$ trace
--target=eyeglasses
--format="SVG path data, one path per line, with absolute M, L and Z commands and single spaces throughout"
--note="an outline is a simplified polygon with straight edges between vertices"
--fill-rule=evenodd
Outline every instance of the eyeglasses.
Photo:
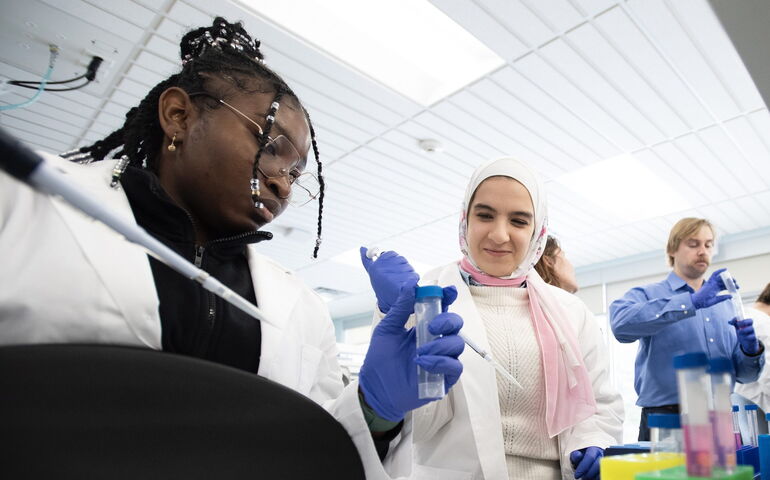
M 303 172 L 298 166 L 304 161 L 291 141 L 285 135 L 279 135 L 275 137 L 267 136 L 267 141 L 263 147 L 258 167 L 259 172 L 268 179 L 285 179 L 290 186 L 290 193 L 288 197 L 278 196 L 294 206 L 300 206 L 305 205 L 318 197 L 320 190 L 320 184 L 317 177 L 311 172 Z M 257 122 L 241 111 L 222 99 L 216 98 L 204 92 L 194 94 L 208 96 L 225 106 L 257 127 L 261 138 L 265 132 Z

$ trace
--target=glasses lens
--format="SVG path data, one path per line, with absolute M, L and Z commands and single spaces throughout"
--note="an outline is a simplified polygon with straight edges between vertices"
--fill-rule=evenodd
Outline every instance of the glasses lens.
M 316 176 L 310 172 L 304 172 L 293 183 L 289 200 L 290 204 L 294 206 L 302 206 L 317 198 L 320 191 L 320 184 Z

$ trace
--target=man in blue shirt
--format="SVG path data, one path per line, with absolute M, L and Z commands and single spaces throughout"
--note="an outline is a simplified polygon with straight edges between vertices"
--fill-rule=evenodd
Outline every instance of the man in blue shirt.
M 704 282 L 705 274 L 711 261 L 715 237 L 712 225 L 706 219 L 684 218 L 672 228 L 667 246 L 668 264 L 674 268 L 666 279 L 660 282 L 634 288 L 610 305 L 610 323 L 616 339 L 623 343 L 640 342 L 635 365 L 635 389 L 638 395 L 637 405 L 642 407 L 639 440 L 649 440 L 648 413 L 679 413 L 677 384 L 673 364 L 673 357 L 686 352 L 704 351 L 710 358 L 721 357 L 731 358 L 733 366 L 732 374 L 736 381 L 746 383 L 756 381 L 764 364 L 764 345 L 756 339 L 752 319 L 736 320 L 729 295 L 717 295 L 726 288 L 719 275 L 723 270 L 717 270 Z

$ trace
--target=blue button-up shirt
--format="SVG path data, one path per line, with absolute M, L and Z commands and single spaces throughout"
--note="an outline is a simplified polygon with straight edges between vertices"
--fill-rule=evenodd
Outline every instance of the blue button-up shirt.
M 731 301 L 724 301 L 710 307 L 697 310 L 693 307 L 691 295 L 695 291 L 683 280 L 671 271 L 666 280 L 632 289 L 610 305 L 610 321 L 612 330 L 617 340 L 625 344 L 639 340 L 639 347 L 635 364 L 635 389 L 638 395 L 637 405 L 645 407 L 659 406 L 679 403 L 673 357 L 688 352 L 705 352 L 709 358 L 727 357 L 732 359 L 734 379 L 742 383 L 748 383 L 756 380 L 764 364 L 764 355 L 748 356 L 740 349 L 735 328 L 727 322 L 735 317 Z

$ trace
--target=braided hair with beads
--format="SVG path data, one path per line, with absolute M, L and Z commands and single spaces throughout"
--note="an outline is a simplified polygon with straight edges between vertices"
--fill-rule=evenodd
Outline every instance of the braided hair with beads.
M 259 41 L 251 38 L 240 22 L 230 23 L 218 16 L 210 27 L 202 27 L 186 33 L 180 42 L 182 65 L 181 72 L 172 75 L 152 88 L 141 102 L 127 112 L 123 126 L 93 144 L 62 154 L 63 158 L 84 163 L 101 160 L 115 150 L 114 158 L 121 158 L 122 167 L 130 165 L 158 172 L 157 158 L 165 136 L 158 117 L 158 104 L 161 94 L 170 87 L 178 87 L 190 94 L 207 93 L 206 82 L 211 75 L 226 80 L 239 90 L 253 93 L 242 79 L 257 77 L 264 81 L 268 92 L 274 92 L 274 99 L 265 118 L 266 122 L 261 136 L 252 171 L 251 191 L 255 206 L 259 206 L 259 193 L 258 166 L 282 99 L 288 97 L 294 99 L 304 113 L 311 135 L 311 142 L 317 167 L 320 190 L 318 199 L 317 236 L 312 256 L 316 259 L 321 242 L 323 205 L 325 183 L 314 129 L 307 111 L 301 104 L 297 96 L 281 77 L 264 63 Z M 200 108 L 209 109 L 219 108 L 219 104 L 209 101 L 205 97 L 217 97 L 211 94 L 204 96 L 191 96 L 192 101 Z

